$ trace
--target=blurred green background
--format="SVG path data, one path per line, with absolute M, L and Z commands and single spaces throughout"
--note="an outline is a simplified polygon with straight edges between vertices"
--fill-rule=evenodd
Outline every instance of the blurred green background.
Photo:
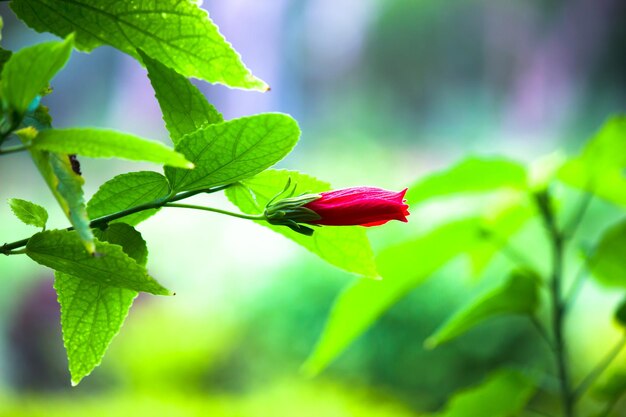
M 509 263 L 498 257 L 479 280 L 473 279 L 465 259 L 454 261 L 390 310 L 319 377 L 307 378 L 298 370 L 320 334 L 334 298 L 354 277 L 335 269 L 285 239 L 251 223 L 200 212 L 177 212 L 165 209 L 139 227 L 150 248 L 150 273 L 178 294 L 171 298 L 140 296 L 100 367 L 76 388 L 70 387 L 51 272 L 24 257 L 0 258 L 0 416 L 352 416 L 414 416 L 439 408 L 455 390 L 479 382 L 492 370 L 507 364 L 524 367 L 530 360 L 552 362 L 529 323 L 518 318 L 492 320 L 451 343 L 432 351 L 423 350 L 423 340 L 470 296 L 495 283 Z M 397 190 L 467 154 L 504 155 L 526 162 L 556 150 L 574 153 L 610 114 L 626 109 L 625 3 L 620 0 L 527 1 L 341 0 L 251 2 L 210 0 L 204 6 L 253 72 L 273 87 L 266 95 L 197 83 L 227 119 L 270 110 L 293 114 L 304 132 L 296 150 L 280 165 L 312 174 L 337 186 L 372 185 Z M 54 93 L 45 98 L 57 127 L 92 126 L 112 128 L 167 142 L 167 135 L 146 73 L 133 59 L 105 46 L 88 55 L 75 51 L 68 65 L 53 81 Z M 609 319 L 619 296 L 587 284 L 567 328 L 576 370 L 587 370 L 618 336 Z M 51 208 L 56 205 L 24 154 L 2 158 L 0 200 L 21 197 Z M 390 224 L 369 233 L 376 250 L 473 208 L 451 200 L 447 205 L 414 209 L 409 224 Z M 104 182 L 123 171 L 160 168 L 149 165 L 81 158 L 88 197 Z M 3 47 L 14 50 L 52 37 L 26 28 L 2 2 L 0 12 L 4 20 Z M 591 243 L 603 227 L 619 218 L 616 210 L 599 202 L 593 206 L 581 235 Z M 531 223 L 515 240 L 539 265 L 546 259 L 539 226 Z M 33 233 L 0 205 L 0 241 L 13 241 Z M 223 196 L 196 197 L 198 201 L 229 208 Z M 51 209 L 51 227 L 67 226 L 59 210 Z

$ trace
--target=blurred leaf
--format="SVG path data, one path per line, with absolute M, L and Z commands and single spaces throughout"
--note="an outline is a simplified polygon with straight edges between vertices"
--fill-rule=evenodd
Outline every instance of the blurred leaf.
M 441 412 L 428 415 L 432 417 L 467 417 L 471 416 L 482 417 L 511 417 L 522 411 L 536 390 L 533 381 L 519 372 L 511 370 L 502 370 L 493 374 L 480 385 L 456 393 L 450 400 Z
M 61 310 L 61 321 L 64 343 L 67 353 L 72 384 L 76 385 L 96 367 L 100 364 L 103 356 L 111 341 L 118 333 L 126 317 L 134 299 L 139 294 L 135 291 L 107 285 L 59 272 L 55 272 L 55 285 Z M 146 265 L 148 253 L 146 243 L 138 232 L 128 225 L 120 223 L 111 225 L 105 231 L 95 230 L 96 237 L 100 240 L 121 246 L 124 252 L 142 266 Z
M 506 245 L 513 235 L 517 233 L 536 213 L 534 206 L 530 205 L 525 194 L 516 194 L 510 196 L 500 204 L 492 208 L 485 216 L 482 226 L 482 233 L 483 239 L 468 250 L 468 255 L 470 259 L 473 274 L 478 275 L 487 267 L 497 253 Z
M 624 328 L 626 328 L 626 299 L 622 300 L 615 312 L 614 315 L 615 320 Z
M 603 383 L 595 385 L 592 392 L 593 392 L 594 396 L 608 403 L 610 403 L 617 400 L 626 393 L 626 371 L 622 370 L 617 370 L 605 379 Z
M 257 222 L 285 236 L 306 248 L 331 264 L 347 271 L 370 277 L 377 277 L 377 273 L 373 253 L 366 235 L 365 228 L 359 226 L 347 227 L 336 227 L 328 226 L 316 227 L 313 236 L 305 236 L 283 226 L 270 225 L 265 222 Z M 227 189 L 226 194 L 230 201 L 238 207 L 242 212 L 250 214 L 258 214 L 263 212 L 266 205 L 272 197 L 284 189 L 286 183 L 290 177 L 293 184 L 297 184 L 296 194 L 308 192 L 322 192 L 330 189 L 330 185 L 313 177 L 293 171 L 277 170 L 268 170 Z
M 187 159 L 197 165 L 194 170 L 183 170 L 166 167 L 165 173 L 175 191 L 202 189 L 235 182 L 252 176 L 268 168 L 286 156 L 296 144 L 300 135 L 300 130 L 295 120 L 288 115 L 276 113 L 266 113 L 237 119 L 219 124 L 210 125 L 185 136 L 176 146 L 176 150 L 184 154 Z
M 386 249 L 377 258 L 379 270 L 383 278 L 383 281 L 358 280 L 344 291 L 336 300 L 322 334 L 315 349 L 303 366 L 306 373 L 315 374 L 321 371 L 355 339 L 367 329 L 379 316 L 410 291 L 419 286 L 436 271 L 457 256 L 466 251 L 480 240 L 480 219 L 470 218 L 445 224 L 414 240 Z
M 97 158 L 110 158 L 114 157 L 138 161 L 146 161 L 183 168 L 193 168 L 193 164 L 188 161 L 179 153 L 161 143 L 140 138 L 129 134 L 109 130 L 85 128 L 71 128 L 69 129 L 48 129 L 39 133 L 33 142 L 32 148 L 36 149 L 69 154 L 75 154 Z
M 75 231 L 55 230 L 38 233 L 31 237 L 26 247 L 26 254 L 36 262 L 51 268 L 57 271 L 72 275 L 103 285 L 107 285 L 139 291 L 143 291 L 158 295 L 168 295 L 172 294 L 147 273 L 146 269 L 124 253 L 120 246 L 104 242 L 96 241 L 96 255 L 91 255 L 85 251 Z
M 117 176 L 103 184 L 89 201 L 87 206 L 87 210 L 91 219 L 95 219 L 145 204 L 149 204 L 167 197 L 170 191 L 167 179 L 161 174 L 150 171 L 141 171 L 122 174 Z M 134 226 L 156 213 L 159 209 L 149 209 L 124 217 L 112 222 L 123 222 Z
M 138 51 L 148 71 L 148 75 L 161 109 L 172 143 L 177 144 L 183 136 L 211 124 L 222 123 L 223 117 L 206 99 L 202 93 L 186 78 L 168 67 L 144 54 L 142 51 Z
M 10 51 L 0 47 L 0 72 L 1 74 L 6 63 L 11 57 L 12 56 L 12 52 Z
M 626 178 L 623 173 L 626 166 L 626 116 L 616 116 L 609 119 L 595 136 L 588 142 L 579 156 L 568 161 L 559 172 L 559 178 L 567 184 L 590 192 L 617 205 L 626 206 Z
M 615 287 L 626 288 L 626 221 L 622 221 L 605 231 L 591 256 L 588 261 L 591 273 L 599 283 L 609 287 Z
M 406 197 L 409 204 L 417 204 L 434 197 L 439 197 L 462 193 L 468 193 L 487 192 L 502 188 L 525 189 L 526 185 L 526 169 L 520 164 L 510 160 L 499 158 L 488 158 L 469 157 L 446 170 L 432 174 L 420 180 L 409 188 Z
M 13 54 L 3 67 L 1 85 L 2 98 L 8 106 L 20 114 L 24 114 L 35 97 L 46 87 L 54 76 L 65 64 L 69 58 L 73 46 L 74 38 L 68 32 L 66 40 L 60 42 L 56 41 L 43 43 L 24 48 Z
M 11 209 L 18 219 L 26 224 L 41 228 L 45 228 L 48 218 L 48 214 L 45 208 L 29 201 L 15 198 L 8 199 Z
M 266 91 L 268 87 L 264 82 L 254 77 L 241 61 L 240 56 L 222 36 L 206 11 L 202 10 L 195 1 L 161 0 L 157 2 L 150 0 L 118 1 L 98 0 L 13 0 L 10 5 L 20 19 L 38 32 L 47 31 L 63 37 L 75 31 L 77 48 L 84 51 L 90 51 L 99 46 L 108 44 L 138 59 L 137 49 L 141 49 L 149 56 L 162 62 L 186 77 L 195 77 L 214 83 L 221 83 L 229 86 Z
M 429 348 L 436 347 L 459 336 L 487 319 L 502 315 L 515 314 L 532 315 L 536 310 L 539 304 L 539 293 L 540 277 L 528 271 L 514 271 L 503 285 L 473 299 L 463 308 L 456 313 L 431 336 L 426 340 L 425 345 Z

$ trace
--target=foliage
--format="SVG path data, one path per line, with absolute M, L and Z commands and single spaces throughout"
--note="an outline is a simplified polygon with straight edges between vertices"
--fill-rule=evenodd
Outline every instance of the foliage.
M 65 37 L 63 41 L 44 42 L 15 52 L 2 53 L 0 155 L 26 150 L 72 225 L 66 230 L 43 230 L 28 238 L 5 244 L 0 251 L 6 255 L 26 254 L 31 259 L 56 271 L 55 287 L 61 307 L 61 321 L 73 385 L 77 383 L 97 366 L 114 336 L 118 333 L 138 292 L 166 295 L 173 294 L 148 274 L 146 242 L 134 227 L 166 206 L 175 207 L 189 206 L 174 203 L 200 193 L 213 193 L 232 188 L 229 197 L 239 196 L 237 202 L 244 213 L 260 213 L 246 204 L 237 189 L 253 190 L 259 204 L 264 193 L 275 193 L 275 188 L 257 188 L 251 177 L 261 173 L 289 154 L 299 139 L 300 130 L 295 120 L 285 114 L 267 113 L 226 121 L 187 78 L 193 77 L 238 88 L 265 91 L 268 85 L 252 75 L 206 13 L 191 1 L 148 2 L 66 1 L 14 0 L 10 4 L 16 14 L 32 28 Z M 40 103 L 56 73 L 67 63 L 73 48 L 88 52 L 101 45 L 108 45 L 132 56 L 145 65 L 174 148 L 130 134 L 110 130 L 78 127 L 54 129 L 46 108 Z M 376 276 L 372 253 L 364 231 L 351 228 L 339 231 L 323 229 L 313 239 L 287 235 L 332 264 L 349 271 L 368 276 Z M 83 177 L 77 157 L 118 158 L 164 165 L 164 175 L 151 171 L 129 172 L 108 180 L 87 202 L 83 196 Z M 48 215 L 46 209 L 28 201 L 10 199 L 11 209 L 21 222 L 45 229 Z M 294 172 L 286 175 L 302 181 L 301 186 L 328 189 L 328 185 Z M 287 178 L 280 172 L 276 186 L 282 187 Z M 22 144 L 8 146 L 15 136 Z M 240 218 L 247 215 L 225 212 Z
M 593 199 L 601 199 L 622 209 L 626 206 L 626 116 L 612 116 L 578 155 L 568 158 L 548 157 L 531 164 L 497 157 L 467 157 L 451 167 L 416 180 L 405 194 L 419 232 L 410 232 L 374 254 L 364 227 L 311 227 L 312 236 L 267 221 L 267 207 L 283 195 L 317 194 L 332 189 L 329 183 L 299 172 L 271 168 L 294 150 L 301 132 L 297 122 L 287 114 L 267 113 L 226 120 L 188 78 L 250 90 L 267 91 L 269 87 L 249 71 L 205 11 L 192 1 L 14 0 L 10 3 L 17 16 L 36 31 L 53 33 L 64 40 L 41 43 L 15 52 L 0 49 L 0 156 L 27 152 L 71 225 L 65 229 L 47 230 L 48 208 L 13 197 L 8 205 L 19 221 L 42 230 L 29 237 L 2 245 L 0 254 L 24 256 L 55 271 L 55 288 L 61 308 L 61 323 L 73 386 L 97 368 L 139 293 L 173 295 L 148 272 L 148 246 L 137 227 L 164 207 L 206 210 L 253 221 L 293 241 L 329 264 L 358 276 L 336 299 L 318 343 L 302 368 L 310 375 L 320 373 L 389 309 L 456 259 L 468 260 L 474 276 L 479 277 L 497 259 L 508 259 L 507 270 L 498 272 L 499 281 L 489 289 L 470 295 L 424 343 L 431 350 L 445 344 L 460 343 L 487 322 L 510 316 L 535 327 L 555 358 L 556 390 L 534 376 L 546 372 L 539 361 L 493 372 L 480 384 L 457 392 L 435 416 L 511 416 L 539 407 L 543 413 L 574 417 L 578 401 L 591 391 L 607 416 L 625 391 L 624 372 L 614 372 L 604 383 L 597 382 L 626 343 L 626 337 L 581 381 L 573 379 L 564 322 L 583 278 L 588 275 L 601 285 L 620 290 L 625 286 L 626 223 L 622 221 L 606 229 L 590 251 L 575 236 Z M 127 133 L 83 127 L 54 128 L 46 107 L 41 103 L 56 75 L 70 59 L 73 48 L 87 52 L 104 45 L 114 47 L 144 65 L 171 140 L 172 147 Z M 119 158 L 163 165 L 163 173 L 152 171 L 128 172 L 107 180 L 89 200 L 83 194 L 84 181 L 78 157 Z M 419 217 L 420 210 L 432 203 L 445 204 L 453 199 L 464 202 L 487 201 L 476 211 L 433 224 Z M 541 225 L 542 235 L 534 240 L 548 249 L 539 265 L 514 245 L 517 233 Z M 179 203 L 189 197 L 223 192 L 238 212 Z M 577 276 L 564 269 L 564 259 L 572 251 L 584 253 Z M 626 322 L 626 304 L 622 303 L 614 316 L 619 326 Z M 566 211 L 571 195 L 581 195 L 572 212 Z M 574 282 L 566 292 L 564 282 Z

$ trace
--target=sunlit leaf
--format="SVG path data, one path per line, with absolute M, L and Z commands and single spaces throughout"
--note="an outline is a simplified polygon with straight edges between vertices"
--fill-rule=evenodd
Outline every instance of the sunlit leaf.
M 606 230 L 595 249 L 588 260 L 590 270 L 597 281 L 606 286 L 613 287 L 626 288 L 626 249 L 626 221 L 622 221 Z
M 626 177 L 624 173 L 626 166 L 626 116 L 616 116 L 609 119 L 595 136 L 587 143 L 579 156 L 567 162 L 559 172 L 559 178 L 569 185 L 591 192 L 600 197 L 618 205 L 626 206 Z
M 100 45 L 109 45 L 139 59 L 136 49 L 141 49 L 149 56 L 162 62 L 186 77 L 195 77 L 214 83 L 220 83 L 235 87 L 264 91 L 269 88 L 264 82 L 254 77 L 241 61 L 240 56 L 222 36 L 206 11 L 202 10 L 196 2 L 173 0 L 144 0 L 122 1 L 96 0 L 13 0 L 10 5 L 19 18 L 35 30 L 51 32 L 61 37 L 76 32 L 76 48 L 89 52 Z
M 0 86 L 3 100 L 8 106 L 20 114 L 25 113 L 33 99 L 46 87 L 54 76 L 65 64 L 69 58 L 73 45 L 73 36 L 69 35 L 65 41 L 56 41 L 43 43 L 24 48 L 13 54 L 3 67 Z
M 103 184 L 89 201 L 87 207 L 90 218 L 95 219 L 135 207 L 165 199 L 169 194 L 169 185 L 165 177 L 158 173 L 150 171 L 141 171 L 122 174 L 115 177 Z M 112 222 L 123 222 L 131 225 L 135 225 L 155 214 L 159 209 L 147 209 Z
M 529 271 L 515 271 L 504 284 L 469 301 L 466 306 L 457 312 L 432 335 L 426 340 L 425 345 L 430 349 L 457 337 L 486 320 L 497 316 L 514 314 L 521 315 L 532 315 L 536 310 L 539 304 L 539 292 L 540 278 Z
M 61 321 L 64 343 L 67 352 L 72 383 L 76 385 L 96 367 L 100 364 L 103 356 L 111 341 L 119 331 L 126 317 L 134 299 L 138 293 L 132 290 L 104 285 L 89 279 L 84 279 L 56 271 L 54 286 L 58 295 L 58 300 L 61 307 Z M 138 232 L 126 224 L 113 224 L 104 231 L 96 230 L 96 237 L 100 240 L 121 246 L 124 252 L 140 265 L 145 266 L 148 253 L 146 243 Z
M 139 51 L 146 68 L 162 112 L 165 123 L 173 143 L 177 144 L 184 135 L 191 133 L 207 125 L 223 122 L 223 117 L 207 100 L 201 92 L 186 78 L 168 67 Z
M 440 268 L 454 258 L 470 249 L 480 240 L 480 219 L 472 218 L 447 223 L 414 240 L 390 248 L 381 253 L 377 258 L 379 270 L 383 279 L 379 281 L 365 280 L 358 280 L 340 295 L 334 305 L 322 334 L 314 351 L 304 365 L 305 372 L 313 374 L 320 372 L 356 338 L 360 335 L 386 310 L 410 291 L 421 284 Z
M 9 199 L 9 204 L 16 217 L 26 224 L 41 228 L 45 228 L 48 217 L 47 211 L 42 207 L 32 202 L 15 198 Z
M 140 161 L 146 161 L 183 168 L 193 168 L 193 164 L 188 161 L 179 153 L 161 143 L 141 138 L 128 134 L 109 130 L 86 128 L 70 128 L 68 129 L 48 129 L 39 133 L 31 145 L 33 149 L 69 154 L 75 154 L 97 158 L 119 158 Z
M 425 415 L 429 417 L 509 417 L 517 415 L 526 405 L 536 390 L 533 381 L 519 372 L 511 370 L 502 370 L 493 374 L 481 384 L 456 393 L 449 401 L 441 412 Z
M 270 225 L 264 222 L 259 223 L 285 236 L 306 248 L 331 264 L 347 271 L 366 276 L 373 277 L 377 276 L 373 253 L 363 227 L 359 226 L 345 227 L 336 227 L 328 226 L 316 227 L 313 236 L 307 236 L 297 233 L 286 227 Z M 230 201 L 238 207 L 243 213 L 256 214 L 262 213 L 269 200 L 284 189 L 286 183 L 290 177 L 293 184 L 297 184 L 296 194 L 308 192 L 319 192 L 329 190 L 330 185 L 313 177 L 293 171 L 277 170 L 269 170 L 227 189 L 226 193 Z
M 176 150 L 182 153 L 187 159 L 195 164 L 196 168 L 192 170 L 183 170 L 166 167 L 165 173 L 175 191 L 202 189 L 235 182 L 252 176 L 268 168 L 286 156 L 296 144 L 300 135 L 300 130 L 295 120 L 287 115 L 276 112 L 241 118 L 218 124 L 210 125 L 185 136 L 176 146 Z
M 513 161 L 501 158 L 485 158 L 471 157 L 461 161 L 450 168 L 430 175 L 418 181 L 413 185 L 409 187 L 406 197 L 409 204 L 417 204 L 429 199 L 463 193 L 471 193 L 486 192 L 504 188 L 517 189 L 523 189 L 527 186 L 526 171 L 523 165 Z
M 56 230 L 37 233 L 31 237 L 26 247 L 26 254 L 36 262 L 58 271 L 92 281 L 98 284 L 152 293 L 158 295 L 169 295 L 172 294 L 147 273 L 146 269 L 125 253 L 120 246 L 96 240 L 96 255 L 91 255 L 84 249 L 78 236 L 75 231 Z

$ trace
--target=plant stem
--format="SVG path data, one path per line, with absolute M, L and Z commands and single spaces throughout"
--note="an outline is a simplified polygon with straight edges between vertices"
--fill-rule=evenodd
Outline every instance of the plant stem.
M 102 227 L 113 221 L 126 216 L 150 209 L 158 209 L 170 203 L 184 199 L 203 193 L 213 193 L 221 191 L 229 187 L 231 184 L 205 189 L 183 192 L 167 198 L 140 205 L 115 213 L 95 219 L 90 222 L 90 228 L 97 228 Z M 26 238 L 21 240 L 10 243 L 6 243 L 0 247 L 0 253 L 5 255 L 22 253 L 14 250 L 26 246 L 30 238 Z M 72 231 L 74 227 L 69 227 L 64 230 Z
M 228 211 L 210 207 L 201 206 L 185 204 L 168 203 L 164 205 L 164 207 L 183 208 L 193 209 L 206 211 L 213 212 L 243 219 L 254 220 L 264 220 L 266 216 L 260 215 L 249 215 L 238 213 Z
M 575 417 L 573 397 L 570 382 L 569 370 L 567 364 L 567 359 L 566 344 L 564 336 L 564 316 L 565 308 L 562 300 L 561 289 L 563 274 L 563 262 L 565 242 L 563 234 L 559 230 L 555 216 L 552 207 L 552 203 L 549 192 L 545 191 L 535 195 L 535 199 L 540 212 L 543 218 L 545 226 L 551 241 L 552 251 L 552 271 L 550 281 L 550 286 L 552 314 L 552 329 L 554 336 L 555 358 L 560 385 L 562 409 L 564 417 Z
M 618 342 L 594 368 L 588 374 L 574 391 L 573 396 L 574 401 L 578 400 L 608 367 L 619 354 L 626 345 L 626 335 L 625 333 Z
M 8 147 L 3 149 L 0 149 L 0 155 L 2 155 L 20 152 L 28 149 L 28 147 L 23 145 L 19 145 L 19 146 Z

